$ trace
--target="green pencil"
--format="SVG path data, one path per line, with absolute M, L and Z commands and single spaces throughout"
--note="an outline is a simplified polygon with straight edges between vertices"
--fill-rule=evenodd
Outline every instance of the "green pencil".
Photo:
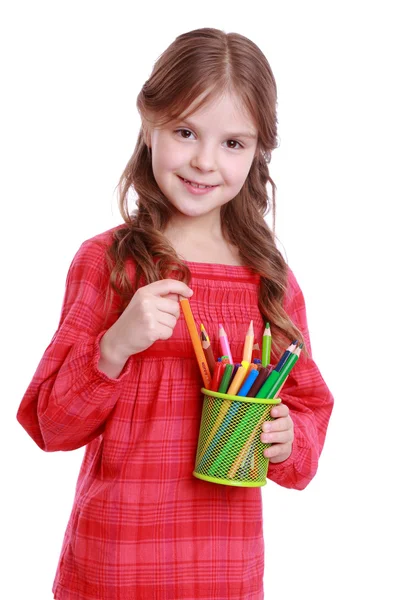
M 270 325 L 269 323 L 266 323 L 264 332 L 262 340 L 262 366 L 265 367 L 270 364 L 271 343 L 272 341 Z
M 226 393 L 227 390 L 229 385 L 234 365 L 231 363 L 226 363 L 225 367 L 218 391 L 218 392 L 222 393 Z
M 270 375 L 262 387 L 259 391 L 256 397 L 263 398 L 275 398 L 275 394 L 279 391 L 286 379 L 289 373 L 298 359 L 300 355 L 301 349 L 300 345 L 289 357 L 284 365 L 280 371 L 272 371 Z
M 219 467 L 226 459 L 230 454 L 233 448 L 239 439 L 246 438 L 254 428 L 254 420 L 259 409 L 258 405 L 249 407 L 247 413 L 238 425 L 237 429 L 233 433 L 225 445 L 223 449 L 217 458 L 209 468 L 209 472 L 213 475 L 217 473 Z M 299 357 L 302 345 L 301 344 L 287 361 L 282 369 L 278 374 L 280 376 L 271 389 L 275 389 L 275 394 L 283 384 L 289 372 Z M 230 470 L 228 475 L 234 476 L 239 465 L 233 471 Z M 266 398 L 268 397 L 273 398 L 272 394 L 268 390 Z M 272 372 L 268 379 L 270 379 Z

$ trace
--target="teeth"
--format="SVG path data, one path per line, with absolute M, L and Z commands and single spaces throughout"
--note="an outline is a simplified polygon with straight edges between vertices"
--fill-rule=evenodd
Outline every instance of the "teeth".
M 213 186 L 210 186 L 202 185 L 191 182 L 188 180 L 184 179 L 185 182 L 188 183 L 194 187 L 202 189 L 209 188 Z

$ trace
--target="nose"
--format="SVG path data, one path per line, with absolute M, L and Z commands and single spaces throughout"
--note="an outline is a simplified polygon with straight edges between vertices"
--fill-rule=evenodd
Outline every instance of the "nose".
M 198 169 L 202 171 L 212 171 L 216 170 L 216 152 L 211 143 L 200 143 L 196 145 L 191 161 L 191 166 Z

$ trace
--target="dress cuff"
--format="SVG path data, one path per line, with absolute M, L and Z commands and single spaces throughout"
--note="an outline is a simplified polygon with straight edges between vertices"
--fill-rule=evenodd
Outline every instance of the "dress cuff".
M 110 383 L 115 383 L 119 382 L 129 376 L 131 372 L 132 368 L 132 363 L 134 359 L 133 355 L 130 356 L 126 362 L 121 372 L 117 378 L 110 377 L 105 373 L 98 368 L 98 364 L 100 357 L 100 343 L 103 336 L 107 330 L 102 330 L 96 337 L 94 341 L 94 350 L 93 354 L 92 367 L 96 375 L 104 381 Z

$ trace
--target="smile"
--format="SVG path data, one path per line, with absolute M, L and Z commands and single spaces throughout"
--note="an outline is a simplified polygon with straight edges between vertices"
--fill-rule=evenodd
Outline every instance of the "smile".
M 212 186 L 200 184 L 192 182 L 179 176 L 178 176 L 187 190 L 196 195 L 209 193 L 219 185 L 217 185 Z
M 199 184 L 188 180 L 180 177 L 184 182 L 196 188 L 202 189 L 206 189 L 210 188 L 217 187 L 216 185 L 209 185 Z

